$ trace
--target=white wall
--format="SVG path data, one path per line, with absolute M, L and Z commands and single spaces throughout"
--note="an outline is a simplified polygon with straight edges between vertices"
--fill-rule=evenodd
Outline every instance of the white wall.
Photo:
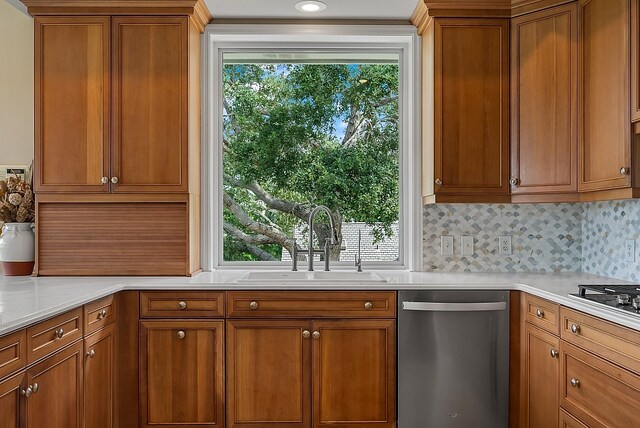
M 33 115 L 34 108 L 33 103 L 34 80 L 33 63 L 34 52 L 33 41 L 33 20 L 29 17 L 4 0 L 0 0 L 0 164 L 30 164 L 33 157 L 34 134 Z

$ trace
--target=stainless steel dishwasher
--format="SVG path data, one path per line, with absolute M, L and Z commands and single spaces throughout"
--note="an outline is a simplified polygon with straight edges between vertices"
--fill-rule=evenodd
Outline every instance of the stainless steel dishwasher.
M 399 308 L 398 333 L 398 427 L 403 428 L 499 428 L 508 426 L 509 376 L 509 291 L 400 291 L 398 301 Z

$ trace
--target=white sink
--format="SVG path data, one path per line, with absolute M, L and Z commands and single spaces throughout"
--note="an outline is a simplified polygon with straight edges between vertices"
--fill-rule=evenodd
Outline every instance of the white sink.
M 343 283 L 356 284 L 360 283 L 364 284 L 369 283 L 386 283 L 387 280 L 372 272 L 318 271 L 311 272 L 305 271 L 251 271 L 246 273 L 235 282 L 240 283 L 263 284 L 267 283 L 272 284 L 306 283 L 308 282 L 321 283 Z

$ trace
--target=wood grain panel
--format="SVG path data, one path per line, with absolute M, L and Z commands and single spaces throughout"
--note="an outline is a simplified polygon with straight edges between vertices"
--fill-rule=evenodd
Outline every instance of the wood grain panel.
M 511 20 L 512 46 L 511 59 L 512 63 L 511 166 L 511 176 L 518 180 L 517 185 L 511 187 L 511 194 L 577 192 L 577 90 L 578 86 L 577 51 L 577 4 L 569 4 L 527 15 Z
M 112 324 L 87 337 L 84 341 L 84 371 L 83 375 L 84 409 L 84 428 L 111 428 L 116 426 L 114 416 L 115 382 L 115 328 Z
M 0 379 L 1 379 L 25 367 L 27 363 L 27 354 L 26 350 L 27 346 L 26 334 L 26 330 L 23 329 L 0 338 Z
M 631 0 L 631 86 L 631 118 L 634 123 L 640 121 L 640 0 Z
M 435 176 L 443 182 L 435 188 L 436 194 L 478 195 L 508 195 L 509 191 L 509 45 L 508 20 L 490 19 L 435 19 Z
M 115 389 L 116 393 L 114 398 L 116 426 L 121 428 L 138 426 L 139 420 L 139 326 L 138 312 L 139 308 L 139 291 L 121 291 L 116 296 L 116 304 L 118 308 L 118 319 L 116 324 L 115 351 L 116 359 Z
M 188 61 L 189 43 L 187 18 L 149 17 L 118 17 L 113 19 L 112 59 L 113 63 L 113 133 L 112 148 L 113 152 L 112 175 L 118 178 L 118 183 L 112 186 L 113 192 L 186 192 L 188 188 L 187 160 L 188 122 Z
M 311 337 L 303 337 L 303 332 L 310 330 L 310 322 L 306 320 L 228 320 L 227 328 L 227 428 L 267 427 L 282 428 L 306 428 L 311 426 Z
M 560 409 L 559 420 L 559 428 L 589 428 L 582 423 L 577 419 L 562 409 Z
M 84 326 L 84 332 L 86 336 L 106 326 L 114 323 L 117 317 L 116 314 L 115 295 L 111 295 L 99 300 L 87 304 L 83 306 Z
M 141 378 L 140 401 L 141 405 L 140 420 L 140 427 L 170 427 L 177 428 L 188 426 L 224 427 L 224 321 L 141 321 L 140 326 L 140 366 Z M 182 338 L 177 335 L 182 332 Z
M 101 178 L 109 174 L 110 114 L 110 103 L 109 99 L 110 83 L 109 61 L 110 51 L 110 19 L 106 17 L 43 17 L 35 19 L 35 161 L 34 181 L 36 192 L 109 192 L 109 186 L 101 183 Z
M 82 338 L 83 334 L 83 315 L 82 308 L 77 308 L 27 328 L 27 361 L 31 363 L 64 347 L 77 340 Z
M 25 378 L 25 373 L 23 372 L 12 377 L 0 382 L 0 416 L 0 428 L 23 428 L 20 424 L 21 403 L 20 396 L 20 391 L 23 386 L 23 382 Z
M 219 318 L 224 317 L 224 292 L 206 292 L 202 291 L 182 292 L 140 292 L 140 318 Z
M 523 305 L 523 313 L 526 321 L 553 334 L 557 336 L 560 334 L 560 305 L 532 295 L 530 294 L 524 293 Z
M 38 384 L 38 392 L 32 394 L 25 402 L 24 426 L 31 427 L 64 428 L 81 428 L 83 419 L 82 368 L 83 344 L 81 340 L 44 360 L 27 371 L 27 383 L 31 385 Z
M 631 176 L 620 174 L 621 168 L 631 168 L 630 125 L 630 0 L 580 0 L 579 5 L 579 138 L 580 159 L 579 186 L 580 191 L 606 190 L 631 186 Z
M 320 333 L 313 340 L 313 427 L 357 428 L 382 427 L 392 428 L 396 426 L 396 324 L 394 320 L 360 320 L 338 321 L 313 321 L 313 335 Z
M 187 222 L 187 208 L 185 203 L 59 203 L 39 203 L 37 217 L 38 275 L 186 275 L 188 271 L 187 255 L 188 251 Z
M 561 406 L 593 428 L 618 427 L 628 427 L 637 426 L 637 409 L 640 404 L 640 377 L 607 362 L 563 341 L 561 345 L 562 373 Z M 571 383 L 572 378 L 580 382 L 575 387 Z

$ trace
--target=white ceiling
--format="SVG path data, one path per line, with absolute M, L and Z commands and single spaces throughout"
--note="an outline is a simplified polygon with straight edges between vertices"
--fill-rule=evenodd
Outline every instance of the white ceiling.
M 214 18 L 230 18 L 253 19 L 276 18 L 345 19 L 409 19 L 418 3 L 418 0 L 321 0 L 327 5 L 327 9 L 318 13 L 305 13 L 297 11 L 294 6 L 298 0 L 205 0 Z

